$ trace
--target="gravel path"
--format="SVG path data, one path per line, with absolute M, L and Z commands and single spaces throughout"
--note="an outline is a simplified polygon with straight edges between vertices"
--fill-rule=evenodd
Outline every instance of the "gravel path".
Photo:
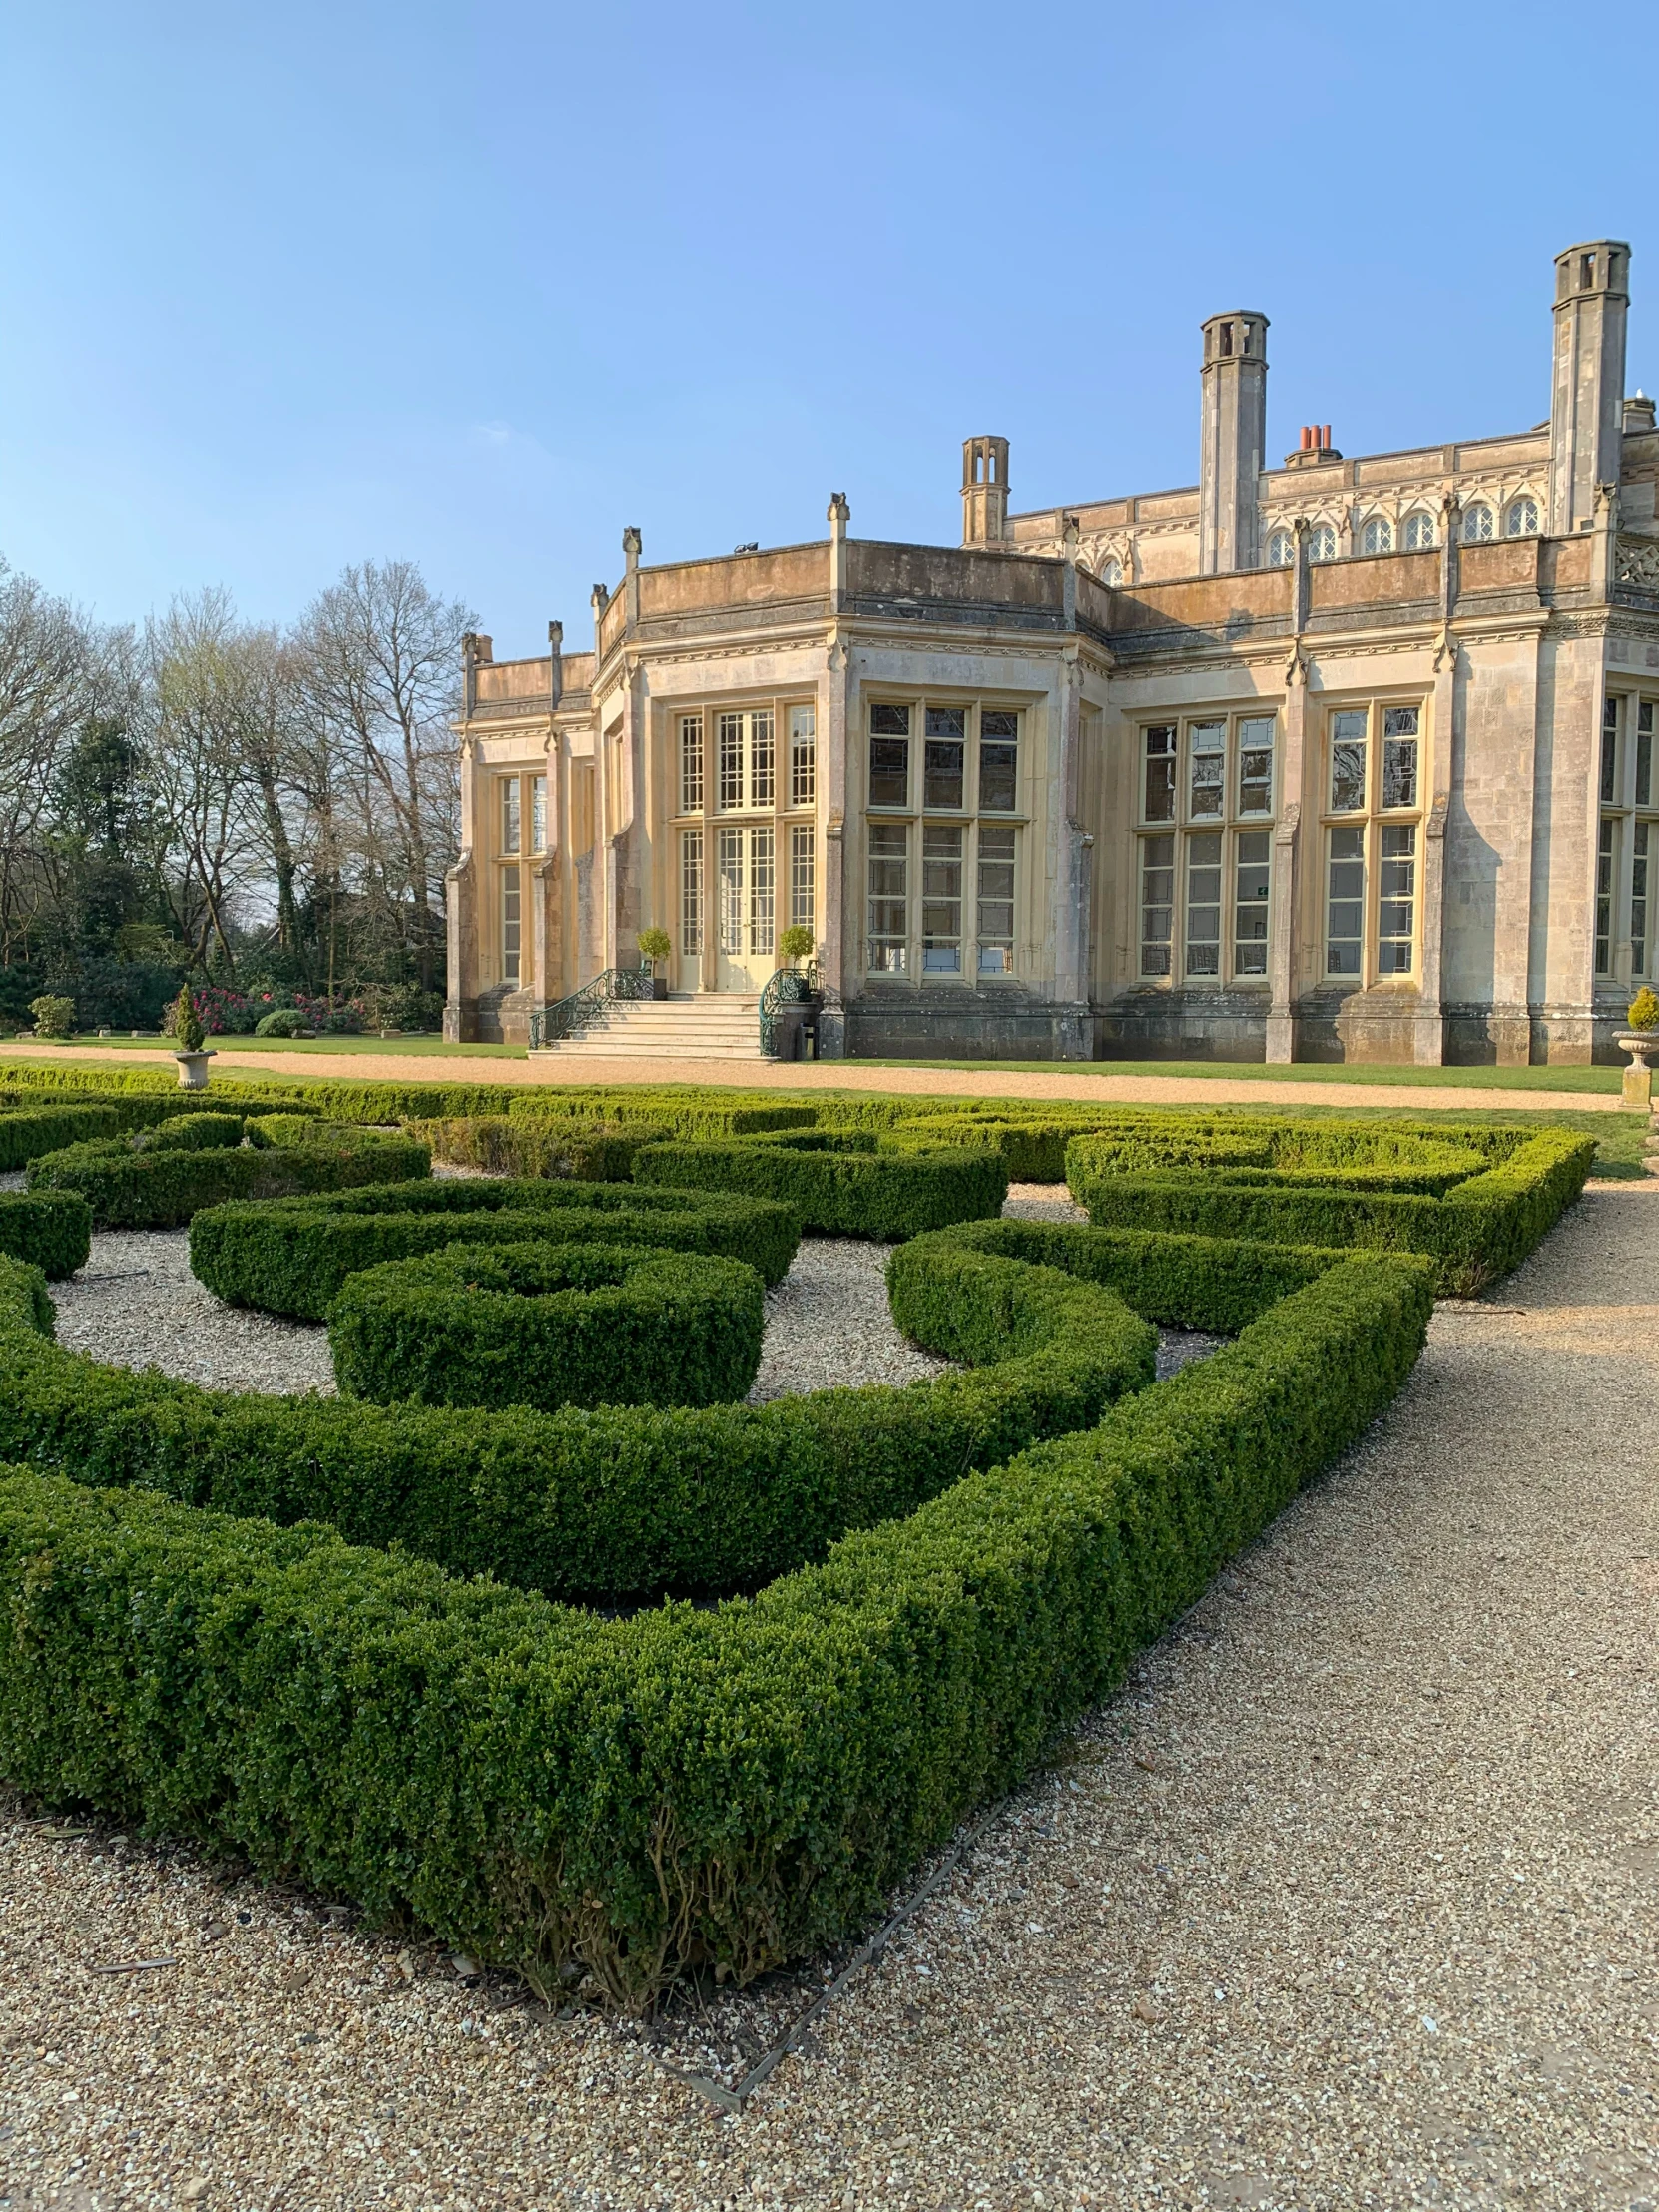
M 310 1391 L 334 1395 L 335 1383 L 326 1331 L 321 1326 L 287 1321 L 225 1304 L 191 1276 L 188 1255 L 189 1231 L 108 1231 L 94 1234 L 89 1263 L 74 1279 L 49 1286 L 57 1312 L 57 1341 L 66 1347 L 118 1365 L 153 1369 L 205 1386 L 284 1393 Z
M 1503 1084 L 1392 1084 L 1303 1069 L 1283 1077 L 1221 1072 L 1227 1063 L 1188 1063 L 1178 1073 L 1113 1074 L 1110 1062 L 1012 1069 L 992 1063 L 972 1067 L 851 1061 L 801 1063 L 707 1059 L 652 1066 L 628 1057 L 563 1061 L 556 1055 L 506 1059 L 427 1051 L 331 1051 L 323 1045 L 284 1050 L 218 1039 L 213 1079 L 231 1082 L 250 1074 L 299 1080 L 354 1080 L 543 1085 L 556 1089 L 637 1084 L 657 1080 L 747 1091 L 890 1093 L 924 1096 L 1071 1099 L 1094 1103 L 1161 1103 L 1201 1108 L 1216 1104 L 1332 1104 L 1409 1112 L 1421 1107 L 1620 1111 L 1618 1091 L 1545 1091 Z M 99 1062 L 171 1070 L 171 1053 L 166 1047 L 117 1044 L 61 1046 L 12 1041 L 4 1050 L 6 1060 L 49 1059 L 61 1068 L 68 1052 L 91 1074 Z
M 1659 1381 L 1659 1187 L 1598 1185 L 1493 1303 L 1439 1312 L 1413 1383 L 1342 1467 L 1293 1506 L 1080 1733 L 1068 1762 L 995 1815 L 973 1854 L 741 2115 L 720 2117 L 660 2073 L 638 2035 L 594 2019 L 555 2020 L 462 1983 L 436 1954 L 333 1928 L 303 1903 L 213 1875 L 185 1855 L 10 1817 L 0 1829 L 0 2202 L 11 2206 L 462 2209 L 804 2207 L 1057 2208 L 1180 2206 L 1640 2208 L 1659 2200 L 1659 1717 L 1653 1658 L 1659 1535 L 1649 1409 Z M 158 1957 L 177 1961 L 142 1975 L 95 1977 L 92 1965 Z

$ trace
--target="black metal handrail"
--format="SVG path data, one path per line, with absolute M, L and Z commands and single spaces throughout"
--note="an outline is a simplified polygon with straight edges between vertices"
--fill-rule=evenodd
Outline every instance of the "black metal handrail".
M 812 964 L 800 971 L 793 966 L 777 969 L 762 990 L 759 1009 L 760 1050 L 764 1056 L 779 1057 L 779 1035 L 783 1007 L 810 1003 L 821 996 L 819 970 Z
M 530 1016 L 530 1049 L 534 1050 L 572 1035 L 598 1016 L 609 1003 L 642 1001 L 654 997 L 655 969 L 650 963 L 637 968 L 606 969 L 574 992 L 542 1009 L 533 1009 Z

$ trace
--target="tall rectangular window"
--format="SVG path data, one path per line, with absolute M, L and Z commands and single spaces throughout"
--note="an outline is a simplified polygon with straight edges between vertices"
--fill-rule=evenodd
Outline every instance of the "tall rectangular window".
M 1330 807 L 1333 814 L 1362 811 L 1367 805 L 1367 739 L 1368 717 L 1366 710 L 1345 710 L 1332 717 Z
M 871 807 L 904 807 L 908 805 L 910 707 L 904 705 L 876 704 L 870 708 L 869 803 Z
M 719 951 L 728 958 L 741 956 L 743 949 L 744 899 L 744 830 L 740 828 L 722 828 L 717 834 Z
M 1383 977 L 1411 974 L 1413 967 L 1415 879 L 1415 826 L 1383 826 L 1381 831 L 1379 866 L 1378 973 Z
M 1600 759 L 1600 798 L 1603 804 L 1613 804 L 1617 797 L 1617 748 L 1619 717 L 1619 702 L 1616 695 L 1609 695 L 1604 702 L 1604 710 Z
M 701 812 L 704 804 L 704 727 L 702 714 L 680 716 L 679 723 L 680 764 L 680 812 L 688 814 Z
M 1327 899 L 1327 972 L 1334 977 L 1357 978 L 1362 975 L 1365 914 L 1365 830 L 1337 828 L 1329 831 Z
M 1382 807 L 1385 810 L 1413 808 L 1417 805 L 1419 710 L 1413 707 L 1385 708 L 1383 715 Z
M 544 773 L 530 778 L 531 810 L 531 849 L 533 853 L 545 853 L 548 847 L 548 779 Z
M 1150 823 L 1173 821 L 1175 813 L 1176 727 L 1170 724 L 1147 727 L 1143 733 L 1144 782 L 1143 787 L 1143 819 Z
M 793 706 L 789 710 L 790 750 L 790 805 L 797 808 L 816 804 L 816 707 L 810 704 Z
M 1632 973 L 1644 977 L 1648 971 L 1648 926 L 1650 843 L 1652 825 L 1648 820 L 1637 820 L 1633 826 L 1631 916 Z
M 812 824 L 795 824 L 790 830 L 790 924 L 816 929 L 816 830 Z
M 505 981 L 514 985 L 519 984 L 521 968 L 521 899 L 519 866 L 505 866 L 500 870 L 502 975 Z
M 1271 831 L 1239 831 L 1235 847 L 1234 967 L 1236 977 L 1265 977 L 1268 971 L 1271 870 Z
M 980 826 L 977 844 L 977 919 L 978 971 L 980 975 L 1007 975 L 1013 971 L 1015 831 L 1012 827 Z
M 521 807 L 520 784 L 518 776 L 500 779 L 499 787 L 500 809 L 500 851 L 504 854 L 517 854 L 520 850 L 521 829 Z
M 924 807 L 931 809 L 959 810 L 963 807 L 966 710 L 959 707 L 927 708 L 925 718 L 924 757 Z
M 742 807 L 743 801 L 744 750 L 742 714 L 732 712 L 721 714 L 718 719 L 718 804 L 722 810 Z
M 776 946 L 776 842 L 772 824 L 752 827 L 749 831 L 748 950 L 751 955 L 772 956 Z
M 908 922 L 907 881 L 908 826 L 871 822 L 868 827 L 868 953 L 870 970 L 900 975 L 906 971 Z
M 1190 774 L 1190 819 L 1219 818 L 1223 814 L 1227 724 L 1221 720 L 1192 723 L 1188 729 Z
M 1016 812 L 1018 804 L 1017 771 L 1017 748 L 1019 717 L 1017 711 L 982 710 L 980 714 L 979 771 L 978 806 L 982 812 Z
M 772 807 L 775 795 L 775 723 L 771 709 L 753 712 L 750 717 L 750 778 L 749 803 L 754 806 Z
M 1616 873 L 1616 846 L 1617 825 L 1615 817 L 1604 817 L 1600 822 L 1597 857 L 1594 966 L 1597 975 L 1607 976 L 1612 973 L 1612 922 Z
M 1169 833 L 1143 838 L 1140 842 L 1141 866 L 1141 939 L 1140 972 L 1144 977 L 1169 976 L 1172 972 L 1175 866 L 1175 837 Z
M 1655 703 L 1650 698 L 1638 701 L 1636 730 L 1635 803 L 1638 808 L 1648 808 L 1652 803 L 1652 764 L 1655 718 Z
M 1241 815 L 1271 814 L 1273 807 L 1273 780 L 1275 717 L 1244 717 L 1238 725 L 1239 762 L 1239 811 Z
M 687 958 L 700 956 L 703 949 L 703 926 L 704 832 L 699 829 L 682 831 L 680 842 L 681 872 L 681 954 Z
M 1213 831 L 1187 837 L 1186 973 L 1191 977 L 1220 978 L 1222 899 L 1222 833 Z
M 955 975 L 961 973 L 961 949 L 963 830 L 960 827 L 929 825 L 923 830 L 922 862 L 922 973 Z

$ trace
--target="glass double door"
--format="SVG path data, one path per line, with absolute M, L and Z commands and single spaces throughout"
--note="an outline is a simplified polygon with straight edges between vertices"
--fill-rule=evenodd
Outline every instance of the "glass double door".
M 725 993 L 760 993 L 777 966 L 777 830 L 771 820 L 759 824 L 717 826 L 714 831 L 717 916 L 717 988 Z

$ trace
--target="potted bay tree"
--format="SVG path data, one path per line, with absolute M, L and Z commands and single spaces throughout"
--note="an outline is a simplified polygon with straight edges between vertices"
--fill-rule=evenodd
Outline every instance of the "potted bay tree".
M 665 1000 L 669 994 L 668 980 L 657 973 L 658 966 L 672 955 L 672 941 L 667 930 L 659 926 L 651 926 L 640 932 L 637 939 L 643 969 L 649 968 L 651 974 L 643 983 L 641 995 L 654 1000 Z

